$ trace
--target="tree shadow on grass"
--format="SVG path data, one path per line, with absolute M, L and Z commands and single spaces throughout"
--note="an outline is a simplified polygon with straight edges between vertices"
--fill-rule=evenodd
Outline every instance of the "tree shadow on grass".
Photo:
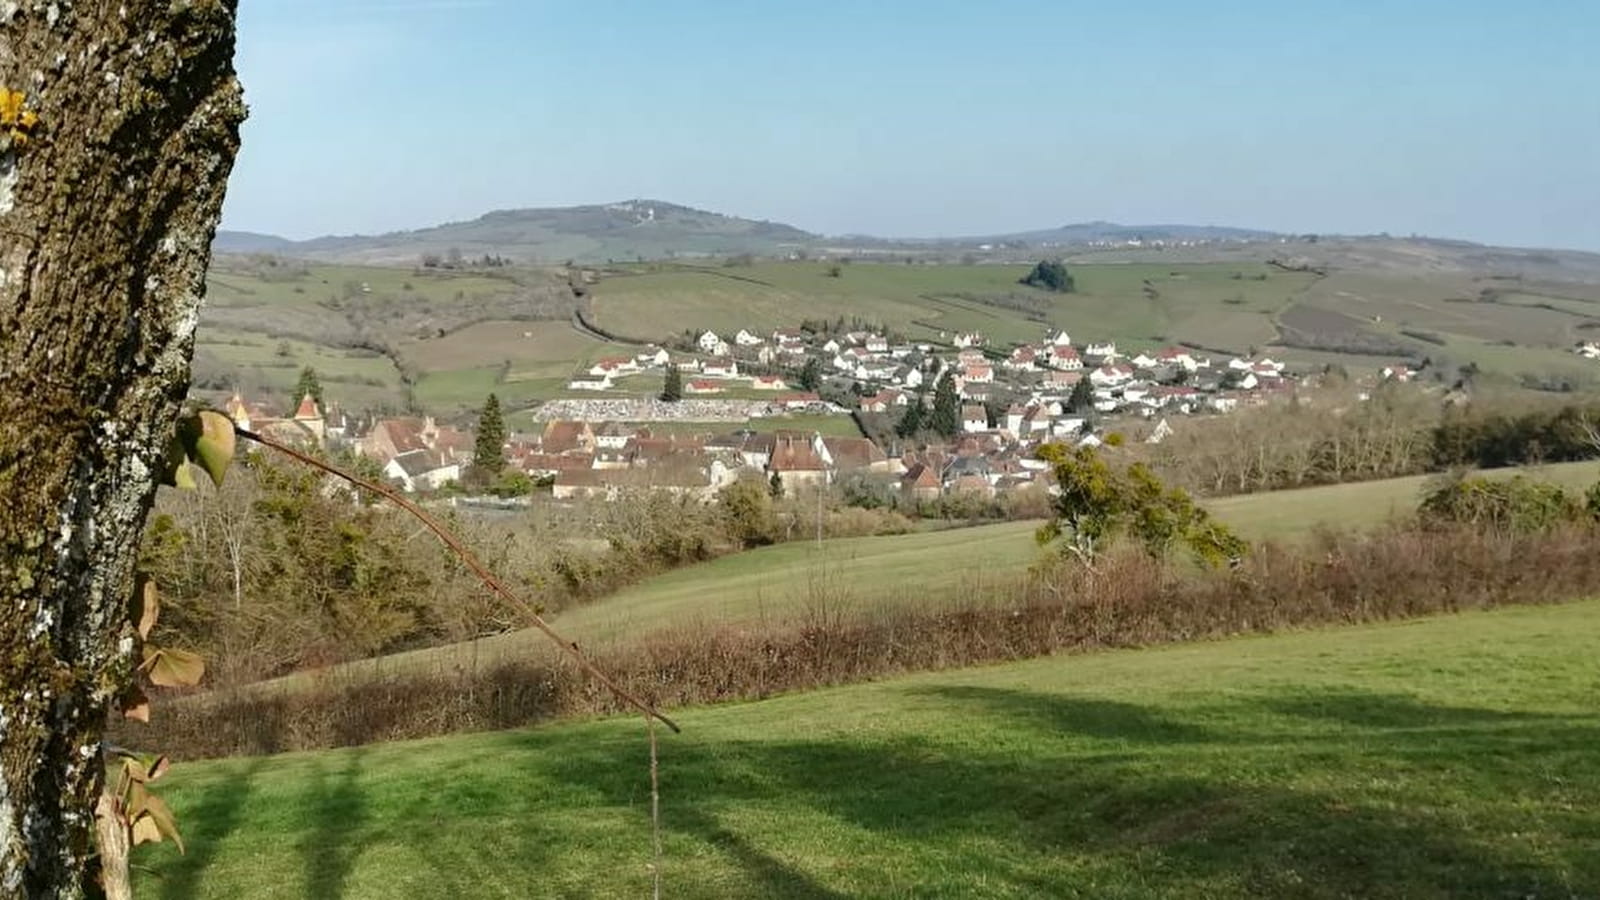
M 338 772 L 330 778 L 323 763 L 328 757 L 318 757 L 306 791 L 313 829 L 301 847 L 307 896 L 319 898 L 336 898 L 342 896 L 347 880 L 356 860 L 371 840 L 361 836 L 367 817 L 364 793 L 369 787 L 360 784 L 361 764 L 364 750 L 358 748 L 341 752 L 343 763 Z
M 160 896 L 166 900 L 187 900 L 197 895 L 200 878 L 216 857 L 220 843 L 239 827 L 244 809 L 251 795 L 255 775 L 269 763 L 267 757 L 256 757 L 241 766 L 225 780 L 217 780 L 200 794 L 197 802 L 185 803 L 175 810 L 180 830 L 185 837 L 185 854 L 170 858 L 155 870 Z
M 1514 712 L 1426 703 L 1408 695 L 1340 689 L 1310 693 L 1281 694 L 1263 699 L 1260 705 L 1278 714 L 1371 728 L 1388 729 L 1454 727 L 1471 727 L 1539 722 L 1566 718 L 1527 712 Z
M 1074 734 L 1096 738 L 1150 744 L 1198 743 L 1215 741 L 1221 738 L 1202 727 L 1179 721 L 1134 704 L 1100 699 L 1089 699 L 979 686 L 940 686 L 915 689 L 910 692 L 974 704 L 989 714 L 999 714 L 1025 725 L 1052 732 Z
M 1600 862 L 1571 853 L 1564 860 L 1512 839 L 1516 824 L 1493 819 L 1494 797 L 1460 810 L 1446 798 L 1374 788 L 1342 768 L 1352 763 L 1381 767 L 1384 758 L 1425 760 L 1429 779 L 1469 778 L 1473 787 L 1540 794 L 1541 753 L 1568 760 L 1588 752 L 1599 735 L 1594 727 L 1541 723 L 1542 744 L 1517 747 L 1519 766 L 1478 765 L 1474 752 L 1494 753 L 1509 736 L 1501 717 L 1445 708 L 1432 715 L 1461 746 L 1448 761 L 1425 759 L 1439 733 L 1391 729 L 1343 739 L 1337 731 L 1318 737 L 1317 754 L 1294 754 L 1296 747 L 1229 733 L 1213 747 L 1202 746 L 1206 733 L 1136 706 L 1019 691 L 961 689 L 960 696 L 975 703 L 961 741 L 939 735 L 722 743 L 713 748 L 687 741 L 664 746 L 664 778 L 688 783 L 666 795 L 665 827 L 723 850 L 763 896 L 836 897 L 828 878 L 851 878 L 851 890 L 879 891 L 872 868 L 890 845 L 923 858 L 896 867 L 935 880 L 917 887 L 931 895 L 956 895 L 978 882 L 1028 894 L 1067 895 L 1087 890 L 1071 873 L 1098 872 L 1137 894 L 1336 897 L 1587 896 L 1600 889 Z M 810 819 L 819 813 L 886 839 L 859 844 L 857 870 L 845 874 L 804 871 L 718 823 L 710 809 L 760 809 L 769 815 L 788 807 Z M 551 774 L 597 790 L 615 804 L 638 794 L 638 760 L 603 749 L 561 757 Z M 1074 729 L 1087 736 L 1141 742 L 1125 754 L 1110 756 L 1070 742 L 1027 742 L 1013 728 L 1020 719 L 1046 735 Z M 1595 816 L 1540 811 L 1545 830 L 1594 832 Z M 1004 729 L 1009 739 L 993 749 L 970 738 L 988 728 Z M 1399 712 L 1428 716 L 1425 705 L 1412 701 Z M 1587 773 L 1600 778 L 1600 762 L 1587 762 Z M 835 840 L 858 840 L 850 828 Z

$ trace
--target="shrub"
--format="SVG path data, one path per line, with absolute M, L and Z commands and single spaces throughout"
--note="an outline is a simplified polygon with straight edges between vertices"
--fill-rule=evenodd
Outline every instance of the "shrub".
M 1424 520 L 1433 523 L 1446 522 L 1523 533 L 1539 532 L 1580 518 L 1585 509 L 1558 485 L 1517 476 L 1508 479 L 1472 478 L 1457 472 L 1436 483 L 1426 494 L 1419 510 Z M 1588 497 L 1592 503 L 1597 498 L 1592 488 Z

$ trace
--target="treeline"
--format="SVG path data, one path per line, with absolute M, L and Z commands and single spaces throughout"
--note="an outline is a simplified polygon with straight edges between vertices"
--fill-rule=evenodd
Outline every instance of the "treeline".
M 1490 468 L 1600 457 L 1600 404 L 1538 405 L 1529 410 L 1526 395 L 1489 398 L 1464 407 L 1449 406 L 1430 393 L 1402 385 L 1385 385 L 1372 392 L 1368 401 L 1355 401 L 1344 385 L 1295 398 L 1288 403 L 1205 420 L 1198 419 L 1151 451 L 1154 465 L 1166 480 L 1207 495 L 1235 494 L 1414 475 L 1463 467 Z

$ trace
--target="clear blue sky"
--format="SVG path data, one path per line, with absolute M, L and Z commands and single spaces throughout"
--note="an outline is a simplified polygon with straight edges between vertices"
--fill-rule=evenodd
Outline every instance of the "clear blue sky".
M 239 65 L 251 111 L 225 214 L 225 227 L 301 237 L 419 227 L 501 208 L 604 202 L 644 196 L 821 231 L 908 236 L 996 233 L 1091 220 L 1233 224 L 1291 231 L 1420 233 L 1501 243 L 1600 249 L 1600 3 L 1593 0 L 1208 0 L 964 0 L 256 0 L 241 0 Z

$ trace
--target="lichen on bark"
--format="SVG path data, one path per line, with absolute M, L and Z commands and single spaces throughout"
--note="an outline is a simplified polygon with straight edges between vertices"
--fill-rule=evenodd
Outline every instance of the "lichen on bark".
M 0 754 L 0 896 L 79 896 L 95 893 L 93 812 L 104 779 L 98 749 L 107 714 L 130 677 L 131 663 L 122 650 L 137 542 L 153 497 L 162 447 L 184 397 L 205 269 L 245 109 L 232 65 L 236 0 L 0 1 L 0 86 L 24 91 L 41 121 L 36 133 L 0 158 L 0 498 Z

